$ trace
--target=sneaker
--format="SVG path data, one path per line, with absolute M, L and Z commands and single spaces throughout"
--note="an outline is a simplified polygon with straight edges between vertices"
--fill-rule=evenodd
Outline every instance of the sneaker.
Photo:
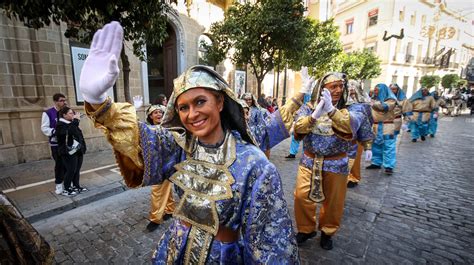
M 77 191 L 76 193 L 71 187 L 69 190 L 63 190 L 62 195 L 65 196 L 69 197 L 72 196 L 77 195 Z
M 433 138 L 436 136 L 434 134 L 430 134 L 430 137 Z
M 323 249 L 328 250 L 334 249 L 333 248 L 333 242 L 330 235 L 327 235 L 323 232 L 321 232 L 321 236 L 320 245 Z
M 290 154 L 288 155 L 284 158 L 290 159 L 294 159 L 295 157 L 295 155 L 294 154 Z
M 302 233 L 298 232 L 296 236 L 296 238 L 298 245 L 302 244 L 303 243 L 309 239 L 314 237 L 318 234 L 316 233 L 318 232 L 314 231 L 310 233 Z
M 347 183 L 347 187 L 349 188 L 353 188 L 357 186 L 358 184 L 358 183 L 350 181 Z
M 55 193 L 58 195 L 62 194 L 63 190 L 63 185 L 62 183 L 60 184 L 56 184 Z
M 391 168 L 385 168 L 385 173 L 389 175 L 392 175 L 393 173 L 393 169 Z
M 154 231 L 158 228 L 160 224 L 158 224 L 154 222 L 151 222 L 151 220 L 147 226 L 146 225 L 146 230 L 150 231 L 148 232 L 152 232 Z
M 77 193 L 87 192 L 89 190 L 83 187 L 73 187 L 72 189 Z
M 421 136 L 421 140 L 424 141 L 426 140 L 425 136 Z
M 412 139 L 413 144 L 414 143 L 417 142 L 417 139 Z
M 366 169 L 381 169 L 381 166 L 373 164 L 372 164 L 368 166 L 367 165 Z

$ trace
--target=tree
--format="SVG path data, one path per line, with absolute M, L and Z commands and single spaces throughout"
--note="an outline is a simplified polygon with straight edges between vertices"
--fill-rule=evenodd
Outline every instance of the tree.
M 381 74 L 380 59 L 371 51 L 367 49 L 363 49 L 362 51 L 355 51 L 344 55 L 342 61 L 342 66 L 341 71 L 347 74 L 350 79 L 360 80 L 365 80 L 377 77 Z
M 146 60 L 146 55 L 143 48 L 146 44 L 155 45 L 159 45 L 164 41 L 167 36 L 166 31 L 166 17 L 165 12 L 169 11 L 170 7 L 163 1 L 133 0 L 100 1 L 88 0 L 62 0 L 52 1 L 33 0 L 25 1 L 27 0 L 14 1 L 8 0 L 0 2 L 0 7 L 10 19 L 17 18 L 27 26 L 36 29 L 55 23 L 66 22 L 68 27 L 64 35 L 68 38 L 75 38 L 85 43 L 89 43 L 94 33 L 105 24 L 112 21 L 116 21 L 120 22 L 124 29 L 124 37 L 125 41 L 132 41 L 133 49 L 133 53 L 142 60 Z M 121 55 L 122 69 L 124 73 L 124 92 L 126 101 L 131 101 L 129 83 L 130 64 L 125 49 L 122 49 Z
M 457 88 L 460 80 L 459 76 L 455 74 L 446 74 L 448 75 L 444 75 L 441 80 L 441 85 L 445 88 Z
M 237 3 L 229 9 L 224 20 L 213 24 L 210 29 L 211 45 L 207 45 L 207 60 L 216 63 L 223 61 L 228 54 L 231 60 L 238 65 L 249 65 L 257 80 L 257 94 L 261 95 L 261 85 L 265 75 L 278 65 L 284 65 L 292 58 L 303 52 L 307 26 L 309 25 L 309 21 L 303 17 L 304 7 L 301 1 L 293 0 L 261 0 L 253 4 L 249 3 L 241 4 Z
M 435 75 L 425 75 L 420 78 L 420 83 L 422 87 L 429 88 L 433 87 L 438 85 L 441 79 L 439 76 Z
M 304 39 L 304 48 L 303 52 L 294 56 L 295 60 L 290 60 L 290 67 L 295 70 L 299 70 L 301 66 L 307 66 L 309 74 L 314 77 L 318 78 L 330 71 L 337 71 L 341 69 L 342 49 L 342 45 L 339 39 L 339 34 L 337 26 L 335 26 L 332 19 L 327 21 L 321 22 L 315 20 L 309 19 L 309 26 L 307 27 L 306 36 Z

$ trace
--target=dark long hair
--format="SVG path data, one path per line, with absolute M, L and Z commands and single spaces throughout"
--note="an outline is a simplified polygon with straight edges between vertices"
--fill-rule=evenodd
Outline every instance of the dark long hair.
M 63 118 L 63 115 L 67 114 L 71 109 L 72 108 L 65 106 L 59 110 L 58 113 L 58 121 L 61 118 Z

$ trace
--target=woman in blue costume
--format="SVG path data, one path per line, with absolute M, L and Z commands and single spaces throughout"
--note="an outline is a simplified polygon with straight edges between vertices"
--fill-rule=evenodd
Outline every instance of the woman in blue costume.
M 429 92 L 427 88 L 420 88 L 409 100 L 407 110 L 407 114 L 411 121 L 409 125 L 411 132 L 412 142 L 416 142 L 419 137 L 422 141 L 426 141 L 426 136 L 428 133 L 428 128 L 432 110 L 435 108 L 436 102 L 433 97 L 429 95 Z
M 429 94 L 434 98 L 434 99 L 436 103 L 431 113 L 428 128 L 428 133 L 432 138 L 435 137 L 437 130 L 438 124 L 438 120 L 440 107 L 445 107 L 445 102 L 443 98 L 439 96 L 438 92 L 436 91 L 435 91 Z
M 265 152 L 270 149 L 269 147 L 267 126 L 268 111 L 260 107 L 252 94 L 250 92 L 242 94 L 241 99 L 245 101 L 245 102 L 249 108 L 249 116 L 248 125 L 250 130 L 261 150 Z
M 348 151 L 349 163 L 349 172 L 347 186 L 349 188 L 355 187 L 361 181 L 361 162 L 362 152 L 365 151 L 365 161 L 370 161 L 372 157 L 372 143 L 374 136 L 372 128 L 374 122 L 371 111 L 370 100 L 368 96 L 363 90 L 359 82 L 351 79 L 348 84 L 349 90 L 349 96 L 346 104 L 349 111 L 358 111 L 365 114 L 365 118 L 357 132 L 357 137 L 353 141 L 353 147 Z
M 215 72 L 204 66 L 193 66 L 174 81 L 174 86 L 161 127 L 151 127 L 138 121 L 133 106 L 127 103 L 114 103 L 106 96 L 106 92 L 117 80 L 119 69 L 117 63 L 123 41 L 123 30 L 119 23 L 112 22 L 96 33 L 92 41 L 91 50 L 82 70 L 80 81 L 80 88 L 85 100 L 86 112 L 98 128 L 104 128 L 108 141 L 112 144 L 118 165 L 127 185 L 133 187 L 157 184 L 167 179 L 174 183 L 180 200 L 173 214 L 174 220 L 159 242 L 153 257 L 153 264 L 299 264 L 298 252 L 292 226 L 277 169 L 254 144 L 244 120 L 242 107 L 225 81 Z M 271 116 L 272 136 L 269 140 L 270 147 L 289 136 L 287 131 L 292 122 L 293 114 L 299 107 L 302 93 Z
M 366 168 L 369 169 L 380 169 L 382 165 L 385 169 L 385 173 L 392 174 L 396 163 L 396 137 L 394 120 L 395 118 L 395 114 L 394 110 L 397 103 L 396 97 L 390 89 L 384 84 L 377 84 L 374 90 L 373 96 L 374 102 L 372 106 L 372 114 L 374 121 L 374 128 L 375 138 L 372 147 L 372 164 Z

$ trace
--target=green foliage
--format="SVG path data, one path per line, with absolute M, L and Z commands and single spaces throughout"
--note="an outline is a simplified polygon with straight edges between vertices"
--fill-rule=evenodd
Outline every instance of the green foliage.
M 95 31 L 100 28 L 105 24 L 112 21 L 116 21 L 120 22 L 124 29 L 124 36 L 125 40 L 133 42 L 133 53 L 143 61 L 146 57 L 142 49 L 145 44 L 160 45 L 167 36 L 166 31 L 166 19 L 164 12 L 168 10 L 169 6 L 162 1 L 134 0 L 101 1 L 89 0 L 26 0 L 14 1 L 9 0 L 0 2 L 0 7 L 9 18 L 16 18 L 23 22 L 26 26 L 37 29 L 50 25 L 52 21 L 55 25 L 65 21 L 69 25 L 64 35 L 69 38 L 74 38 L 86 43 L 90 42 Z
M 381 74 L 380 62 L 381 63 L 380 59 L 372 52 L 366 49 L 361 50 L 363 51 L 355 51 L 351 53 L 344 55 L 342 59 L 342 64 L 341 71 L 347 74 L 350 79 L 360 80 L 364 80 L 374 78 Z
M 253 4 L 249 3 L 241 4 L 237 3 L 229 9 L 224 21 L 217 22 L 212 25 L 210 31 L 210 37 L 213 43 L 207 46 L 207 61 L 217 63 L 223 61 L 228 54 L 235 64 L 249 64 L 258 81 L 258 91 L 260 95 L 261 84 L 266 74 L 278 65 L 284 65 L 304 51 L 304 42 L 309 21 L 303 17 L 304 7 L 301 1 L 293 0 L 262 0 Z
M 441 80 L 441 85 L 445 88 L 454 88 L 458 87 L 458 83 L 460 79 L 458 75 L 456 74 L 447 74 L 443 76 Z
M 309 25 L 306 32 L 306 37 L 304 40 L 304 48 L 303 52 L 295 56 L 297 58 L 289 65 L 296 70 L 303 66 L 307 66 L 310 75 L 318 78 L 330 71 L 339 71 L 341 62 L 343 60 L 342 47 L 339 37 L 338 27 L 334 24 L 333 19 L 321 22 L 315 20 L 309 19 Z
M 439 76 L 435 75 L 425 75 L 420 78 L 420 83 L 422 87 L 429 88 L 433 87 L 438 85 L 441 79 Z

